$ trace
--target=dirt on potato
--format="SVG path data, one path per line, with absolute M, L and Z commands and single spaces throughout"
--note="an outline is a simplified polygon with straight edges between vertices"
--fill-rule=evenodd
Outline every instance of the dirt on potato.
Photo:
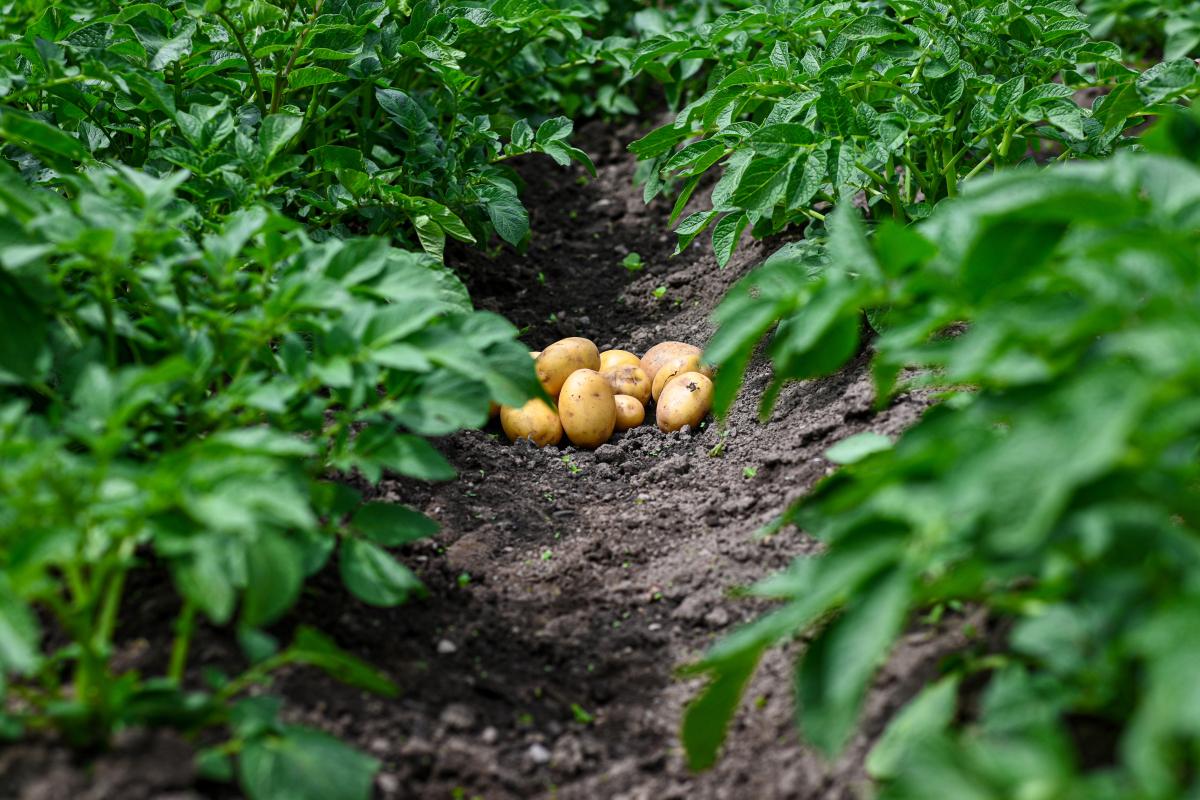
M 966 646 L 985 627 L 977 617 L 914 627 L 876 679 L 858 732 L 841 760 L 828 764 L 796 738 L 789 679 L 796 646 L 767 654 L 736 717 L 722 761 L 707 773 L 689 773 L 677 737 L 682 708 L 701 685 L 674 672 L 766 606 L 728 594 L 820 549 L 810 537 L 792 528 L 762 539 L 754 534 L 834 467 L 822 454 L 844 437 L 869 430 L 896 436 L 920 416 L 929 399 L 907 394 L 876 415 L 866 353 L 829 378 L 791 384 L 783 391 L 768 423 L 758 420 L 758 401 L 771 376 L 769 363 L 752 362 L 742 394 L 726 419 L 667 436 L 648 419 L 595 450 L 510 444 L 498 422 L 436 441 L 461 476 L 440 485 L 393 477 L 371 488 L 358 475 L 343 476 L 374 500 L 405 503 L 440 522 L 440 534 L 398 551 L 428 586 L 427 597 L 393 609 L 369 608 L 346 593 L 333 566 L 310 582 L 298 607 L 272 632 L 285 642 L 295 624 L 315 625 L 397 681 L 404 691 L 395 700 L 371 696 L 304 667 L 280 672 L 272 690 L 282 696 L 287 720 L 334 732 L 382 761 L 375 797 L 388 800 L 515 799 L 707 800 L 857 797 L 866 783 L 862 760 L 890 716 L 936 671 L 939 658 Z M 598 178 L 536 158 L 521 159 L 534 238 L 523 257 L 506 244 L 494 255 L 455 246 L 446 260 L 462 274 L 478 307 L 498 312 L 517 325 L 531 351 L 570 335 L 641 354 L 656 343 L 674 339 L 703 347 L 714 331 L 708 317 L 730 285 L 799 231 L 761 242 L 746 238 L 726 269 L 719 271 L 705 235 L 672 259 L 676 238 L 667 225 L 673 198 L 644 204 L 625 145 L 645 132 L 639 124 L 612 127 L 595 121 L 582 127 L 574 141 L 596 161 Z M 200 781 L 190 759 L 195 745 L 170 734 L 133 731 L 106 754 L 73 752 L 51 737 L 0 746 L 0 800 L 95 798 L 174 800 L 237 797 L 235 787 Z M 120 666 L 150 673 L 164 669 L 176 601 L 162 573 L 150 564 L 136 575 L 125 611 Z M 245 667 L 231 631 L 206 629 L 198 636 L 188 680 L 199 684 L 205 666 L 233 673 Z M 646 266 L 631 276 L 619 262 L 634 251 Z M 711 185 L 696 191 L 692 206 L 705 206 Z

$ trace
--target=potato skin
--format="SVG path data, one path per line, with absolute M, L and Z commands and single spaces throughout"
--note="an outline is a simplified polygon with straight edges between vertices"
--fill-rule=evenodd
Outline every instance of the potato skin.
M 530 355 L 532 359 L 536 360 L 541 354 L 542 351 L 530 351 Z
M 643 404 L 636 398 L 627 395 L 615 394 L 616 419 L 614 430 L 618 432 L 622 432 L 638 426 L 645 420 L 645 409 Z
M 616 422 L 615 396 L 610 385 L 599 372 L 588 369 L 581 369 L 572 373 L 563 384 L 558 403 L 562 428 L 572 443 L 582 448 L 595 448 L 607 442 L 614 430 Z
M 600 352 L 600 367 L 599 372 L 603 372 L 611 367 L 626 364 L 634 366 L 640 366 L 640 358 L 633 353 L 628 351 L 615 349 Z
M 686 424 L 695 430 L 713 405 L 713 382 L 700 372 L 688 372 L 674 378 L 663 390 L 656 409 L 656 419 L 658 428 L 666 434 L 680 429 Z
M 651 383 L 640 367 L 628 364 L 621 364 L 601 371 L 601 375 L 608 381 L 616 395 L 625 395 L 635 398 L 644 406 L 651 400 Z
M 539 380 L 550 396 L 557 398 L 566 379 L 575 371 L 584 369 L 598 372 L 600 363 L 599 352 L 595 344 L 589 340 L 578 337 L 571 337 L 559 341 L 545 348 L 536 359 L 535 366 Z
M 711 369 L 700 361 L 700 355 L 692 354 L 675 356 L 663 364 L 656 375 L 652 385 L 652 398 L 656 403 L 663 389 L 673 378 L 688 372 L 698 372 L 711 379 L 712 375 Z
M 550 445 L 556 445 L 561 441 L 563 430 L 559 417 L 551 407 L 543 401 L 535 398 L 527 402 L 524 406 L 517 408 L 502 406 L 500 410 L 501 425 L 511 442 L 521 438 L 530 439 L 540 448 Z
M 645 372 L 652 384 L 660 367 L 674 357 L 691 354 L 701 355 L 701 349 L 692 345 L 675 341 L 667 341 L 654 346 L 642 357 L 640 364 L 641 369 Z

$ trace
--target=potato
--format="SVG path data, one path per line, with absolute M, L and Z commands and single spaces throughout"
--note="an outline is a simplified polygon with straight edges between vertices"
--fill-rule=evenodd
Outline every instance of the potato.
M 615 395 L 616 419 L 614 430 L 620 432 L 636 427 L 645 420 L 645 407 L 637 398 L 621 394 Z
M 558 403 L 562 428 L 572 443 L 579 447 L 596 448 L 608 441 L 614 430 L 616 419 L 615 395 L 609 383 L 599 372 L 589 369 L 580 369 L 568 376 L 562 387 Z
M 506 435 L 514 442 L 518 439 L 529 439 L 540 448 L 550 445 L 557 445 L 562 438 L 563 430 L 559 417 L 551 407 L 540 399 L 532 399 L 520 408 L 502 406 L 500 412 L 501 423 Z
M 542 351 L 530 351 L 530 355 L 532 359 L 536 360 L 540 355 Z
M 709 378 L 698 372 L 688 372 L 674 378 L 663 390 L 658 402 L 656 413 L 657 426 L 661 431 L 668 433 L 679 430 L 686 424 L 695 430 L 711 408 L 713 400 L 713 383 Z
M 643 406 L 649 402 L 651 397 L 651 384 L 643 371 L 637 366 L 622 364 L 601 371 L 602 376 L 607 380 L 612 387 L 615 394 L 631 396 L 639 401 Z
M 660 367 L 668 361 L 677 356 L 692 354 L 698 355 L 702 353 L 701 349 L 683 342 L 668 341 L 656 345 L 646 352 L 640 362 L 640 366 L 652 384 Z
M 623 364 L 628 364 L 634 366 L 640 366 L 640 361 L 639 357 L 629 351 L 619 350 L 608 350 L 600 353 L 601 365 L 599 371 L 603 373 L 606 369 Z
M 654 379 L 652 386 L 652 397 L 656 403 L 663 389 L 674 377 L 689 372 L 698 372 L 711 379 L 712 375 L 711 369 L 700 361 L 700 355 L 692 354 L 676 356 L 664 363 L 660 368 Z
M 536 369 L 539 380 L 551 398 L 558 396 L 565 381 L 573 372 L 584 369 L 598 372 L 600 363 L 599 352 L 595 344 L 589 340 L 577 337 L 571 337 L 552 344 L 543 350 L 536 360 Z
M 496 418 L 500 414 L 501 406 L 495 402 L 491 402 L 489 408 L 489 420 Z

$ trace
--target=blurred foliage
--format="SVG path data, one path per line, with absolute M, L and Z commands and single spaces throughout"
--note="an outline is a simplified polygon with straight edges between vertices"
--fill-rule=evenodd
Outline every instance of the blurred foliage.
M 1171 116 L 1145 138 L 1151 153 L 1121 153 L 1106 161 L 1004 173 L 978 182 L 917 226 L 881 223 L 868 239 L 856 212 L 844 204 L 831 219 L 831 266 L 816 275 L 786 257 L 749 275 L 722 304 L 709 357 L 736 362 L 759 341 L 763 319 L 781 319 L 768 348 L 778 377 L 804 379 L 838 369 L 857 349 L 864 311 L 877 331 L 872 366 L 881 408 L 905 390 L 939 390 L 940 402 L 894 444 L 871 435 L 841 442 L 828 456 L 844 466 L 783 515 L 827 544 L 827 555 L 801 559 L 751 590 L 784 603 L 715 646 L 693 670 L 713 679 L 687 710 L 683 738 L 694 766 L 710 765 L 762 650 L 805 632 L 811 637 L 798 664 L 795 684 L 801 733 L 827 753 L 838 753 L 855 726 L 871 677 L 918 612 L 982 604 L 1005 634 L 999 652 L 980 641 L 942 666 L 942 674 L 897 715 L 867 762 L 883 798 L 1184 798 L 1200 792 L 1196 716 L 1200 567 L 1200 348 L 1200 116 Z M 969 679 L 983 688 L 982 698 L 960 691 Z
M 1128 57 L 1149 60 L 1174 60 L 1195 54 L 1200 44 L 1200 3 L 1171 0 L 1084 0 L 1081 7 L 1089 22 L 1091 35 L 1119 43 L 1127 51 Z

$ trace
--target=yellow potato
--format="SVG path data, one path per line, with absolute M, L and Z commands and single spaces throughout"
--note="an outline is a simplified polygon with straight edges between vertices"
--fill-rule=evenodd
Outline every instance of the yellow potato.
M 609 368 L 623 364 L 628 364 L 634 366 L 640 366 L 640 361 L 639 357 L 629 351 L 619 350 L 608 350 L 600 353 L 600 357 L 601 363 L 599 371 L 603 372 Z
M 572 373 L 563 384 L 558 402 L 560 419 L 564 431 L 572 443 L 579 447 L 596 448 L 608 441 L 614 430 L 616 419 L 615 396 L 610 385 L 599 372 L 589 369 L 581 369 Z
M 518 439 L 529 439 L 540 448 L 550 445 L 557 445 L 562 438 L 563 429 L 558 416 L 550 406 L 540 399 L 532 399 L 520 408 L 501 406 L 500 417 L 503 429 L 510 440 L 514 442 Z
M 698 372 L 711 379 L 712 375 L 711 369 L 700 361 L 700 355 L 694 354 L 675 356 L 663 364 L 656 375 L 652 385 L 652 397 L 656 403 L 663 389 L 673 378 L 688 372 Z
M 585 338 L 571 337 L 555 343 L 545 348 L 537 358 L 535 366 L 539 380 L 551 397 L 557 397 L 565 381 L 573 372 L 583 369 L 598 371 L 600 363 L 599 352 L 595 344 Z
M 709 378 L 698 372 L 689 372 L 678 376 L 669 383 L 663 390 L 657 405 L 656 418 L 658 428 L 666 434 L 680 429 L 686 424 L 695 430 L 713 405 L 713 383 Z
M 631 396 L 639 401 L 643 406 L 650 401 L 651 393 L 651 384 L 643 371 L 637 366 L 626 364 L 621 364 L 601 371 L 602 376 L 607 380 L 612 387 L 615 394 Z
M 530 356 L 535 360 L 539 357 L 542 351 L 530 351 Z
M 620 432 L 628 430 L 641 424 L 645 418 L 645 407 L 637 398 L 626 395 L 618 394 L 615 397 L 616 414 L 615 431 Z
M 501 406 L 494 402 L 491 402 L 489 408 L 489 420 L 497 417 L 500 414 Z
M 700 348 L 681 342 L 670 341 L 657 344 L 645 353 L 640 362 L 640 366 L 652 384 L 660 367 L 674 357 L 691 354 L 700 355 L 702 352 Z

